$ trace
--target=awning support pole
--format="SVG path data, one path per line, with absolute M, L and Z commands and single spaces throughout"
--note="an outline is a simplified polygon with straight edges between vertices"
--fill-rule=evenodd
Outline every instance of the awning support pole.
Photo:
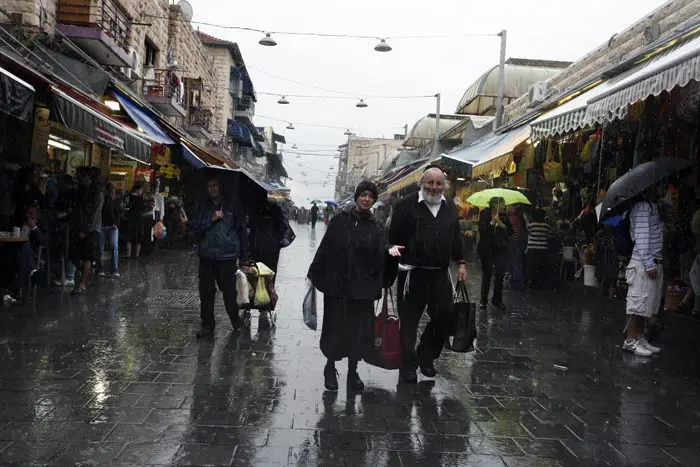
M 498 35 L 501 39 L 499 68 L 498 89 L 496 107 L 496 116 L 494 122 L 494 130 L 498 129 L 503 124 L 504 108 L 503 104 L 505 80 L 505 63 L 506 51 L 507 31 L 503 29 Z
M 434 97 L 436 98 L 436 114 L 435 121 L 436 123 L 435 134 L 433 151 L 432 153 L 434 158 L 439 156 L 440 126 L 441 99 L 441 94 L 437 93 Z

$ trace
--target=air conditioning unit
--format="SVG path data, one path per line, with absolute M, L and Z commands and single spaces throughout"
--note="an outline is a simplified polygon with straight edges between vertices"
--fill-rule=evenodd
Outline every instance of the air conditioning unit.
M 536 105 L 541 103 L 545 100 L 547 93 L 547 82 L 541 81 L 537 82 L 530 86 L 528 94 L 528 103 L 531 105 Z
M 143 63 L 142 59 L 136 51 L 132 51 L 132 60 L 131 79 L 141 79 L 143 76 Z

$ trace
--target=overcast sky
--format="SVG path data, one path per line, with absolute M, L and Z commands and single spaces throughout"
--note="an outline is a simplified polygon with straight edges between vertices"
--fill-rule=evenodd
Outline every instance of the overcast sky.
M 373 51 L 378 40 L 273 35 L 279 44 L 275 48 L 257 45 L 261 34 L 199 25 L 202 31 L 238 43 L 258 94 L 255 123 L 259 126 L 272 125 L 287 138 L 289 148 L 296 143 L 300 150 L 313 151 L 318 156 L 285 154 L 285 165 L 292 179 L 288 182 L 295 202 L 300 205 L 312 198 L 333 199 L 337 160 L 331 155 L 336 147 L 345 141 L 344 128 L 366 137 L 392 137 L 424 115 L 435 111 L 435 99 L 377 99 L 369 96 L 405 96 L 442 94 L 442 113 L 453 113 L 464 91 L 475 79 L 498 61 L 499 37 L 462 37 L 475 34 L 493 34 L 505 28 L 508 32 L 507 57 L 574 61 L 664 3 L 660 0 L 480 0 L 384 0 L 355 0 L 351 2 L 332 0 L 272 0 L 254 1 L 190 0 L 194 10 L 194 21 L 279 31 L 329 33 L 388 37 L 413 36 L 450 36 L 450 39 L 388 39 L 394 50 L 386 54 Z M 259 94 L 264 92 L 321 96 L 340 96 L 344 94 L 318 89 L 313 86 L 365 97 L 369 107 L 362 109 L 356 108 L 354 99 L 290 98 L 291 104 L 286 106 L 276 104 L 278 97 Z M 263 117 L 270 117 L 295 124 L 296 131 L 285 130 L 286 124 Z M 303 124 L 327 125 L 339 128 L 316 127 Z

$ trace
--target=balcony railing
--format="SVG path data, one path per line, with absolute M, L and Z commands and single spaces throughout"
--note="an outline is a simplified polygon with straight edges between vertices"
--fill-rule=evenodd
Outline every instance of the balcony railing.
M 121 47 L 127 51 L 131 29 L 131 21 L 122 9 L 115 3 L 111 0 L 58 0 L 58 6 L 57 19 L 59 23 L 89 28 L 96 28 L 101 30 L 116 42 Z
M 185 104 L 185 89 L 184 82 L 171 70 L 148 70 L 146 78 L 143 85 L 143 94 L 148 100 L 168 116 L 186 116 Z

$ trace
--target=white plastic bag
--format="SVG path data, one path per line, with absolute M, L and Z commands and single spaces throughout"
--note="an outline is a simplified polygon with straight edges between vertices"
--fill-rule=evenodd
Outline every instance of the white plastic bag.
M 304 323 L 310 330 L 317 330 L 317 304 L 316 289 L 308 279 L 306 282 L 306 291 L 302 306 L 303 310 L 303 319 Z
M 237 304 L 240 306 L 249 304 L 249 285 L 248 280 L 245 273 L 239 269 L 236 273 Z

